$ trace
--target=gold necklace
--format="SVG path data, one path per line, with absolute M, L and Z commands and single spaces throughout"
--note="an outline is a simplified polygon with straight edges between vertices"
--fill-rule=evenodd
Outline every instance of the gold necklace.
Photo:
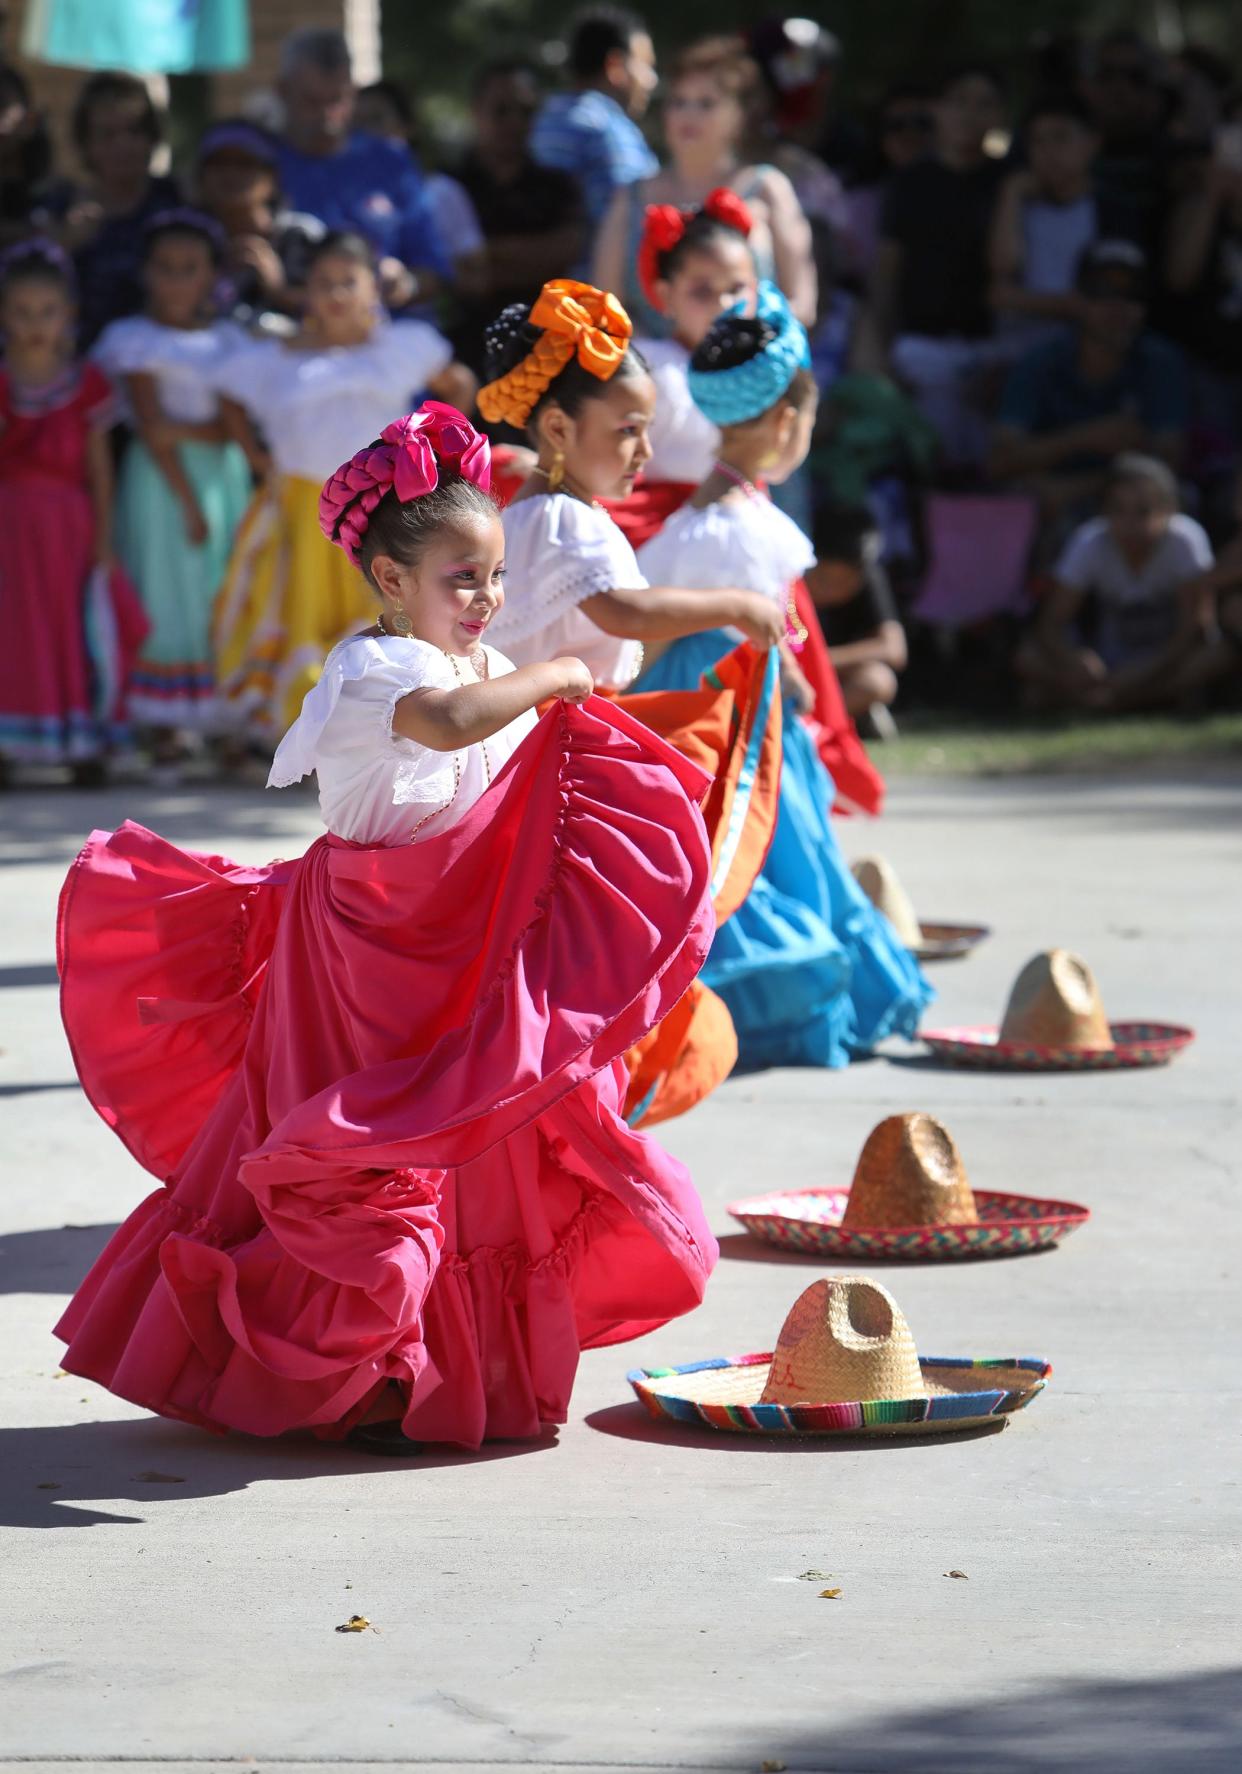
M 479 742 L 484 766 L 486 787 L 490 787 L 492 780 L 490 762 L 485 738 Z M 446 651 L 445 656 L 448 660 L 460 687 L 465 687 L 466 681 L 461 672 L 456 656 Z M 482 673 L 478 680 L 485 683 L 489 681 L 489 672 L 486 654 L 481 647 L 478 656 L 482 664 Z M 480 669 L 472 655 L 471 662 L 477 673 Z

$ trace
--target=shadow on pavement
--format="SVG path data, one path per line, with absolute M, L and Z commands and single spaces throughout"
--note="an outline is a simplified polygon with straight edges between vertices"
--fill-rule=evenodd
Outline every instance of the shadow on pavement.
M 314 1479 L 402 1472 L 414 1483 L 420 1470 L 473 1465 L 551 1450 L 558 1442 L 554 1429 L 535 1441 L 486 1444 L 478 1453 L 445 1447 L 408 1459 L 381 1459 L 340 1443 L 318 1442 L 309 1437 L 260 1439 L 243 1436 L 219 1436 L 153 1416 L 142 1419 L 0 1429 L 0 1526 L 48 1528 L 135 1524 L 145 1521 L 149 1504 L 165 1500 L 214 1497 L 240 1491 L 257 1482 Z M 139 1514 L 79 1507 L 79 1499 L 95 1503 L 116 1498 L 143 1506 Z
M 1143 1681 L 1062 1681 L 1011 1697 L 983 1698 L 973 1707 L 932 1707 L 871 1720 L 855 1728 L 824 1727 L 823 1733 L 767 1732 L 750 1766 L 779 1765 L 796 1774 L 1063 1774 L 1231 1774 L 1242 1764 L 1242 1672 L 1225 1670 Z
M 19 1293 L 43 1293 L 69 1296 L 74 1292 L 118 1227 L 114 1224 L 84 1225 L 67 1224 L 58 1228 L 45 1228 L 13 1234 L 0 1234 L 0 1295 Z
M 859 1435 L 788 1436 L 720 1432 L 665 1420 L 657 1422 L 637 1399 L 632 1403 L 610 1406 L 588 1414 L 584 1420 L 589 1428 L 623 1440 L 708 1451 L 772 1454 L 811 1454 L 828 1455 L 841 1452 L 913 1450 L 921 1448 L 964 1442 L 993 1436 L 1005 1428 L 1007 1419 L 1002 1418 L 973 1429 L 913 1436 L 900 1434 L 871 1436 Z
M 17 964 L 0 967 L 0 990 L 49 986 L 57 986 L 59 977 L 56 963 L 48 961 L 43 963 Z

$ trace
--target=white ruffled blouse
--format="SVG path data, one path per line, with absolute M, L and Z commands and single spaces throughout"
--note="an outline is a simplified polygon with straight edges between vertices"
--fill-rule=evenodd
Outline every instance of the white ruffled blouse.
M 503 513 L 505 540 L 505 604 L 491 623 L 490 633 L 519 666 L 569 655 L 581 659 L 601 686 L 624 690 L 642 669 L 642 645 L 607 634 L 578 608 L 583 600 L 612 589 L 641 589 L 647 584 L 631 545 L 606 511 L 560 493 L 535 495 L 510 505 Z
M 656 407 L 648 432 L 652 454 L 642 473 L 647 481 L 700 484 L 711 471 L 720 448 L 720 431 L 697 407 L 689 390 L 688 371 L 691 354 L 678 341 L 641 339 L 636 344 L 649 367 L 656 390 Z
M 231 359 L 250 350 L 251 342 L 244 330 L 231 321 L 219 320 L 200 328 L 171 328 L 140 314 L 115 321 L 106 327 L 90 353 L 118 389 L 124 391 L 124 376 L 145 373 L 155 380 L 163 413 L 171 420 L 186 423 L 204 423 L 215 419 L 219 408 L 217 389 Z
M 429 837 L 452 826 L 473 806 L 537 721 L 532 710 L 485 741 L 452 753 L 433 751 L 392 731 L 395 704 L 410 691 L 424 688 L 455 689 L 462 683 L 443 651 L 419 639 L 355 635 L 338 645 L 328 657 L 318 684 L 305 697 L 301 713 L 279 743 L 266 786 L 284 787 L 315 771 L 318 781 L 320 807 L 326 826 L 335 835 L 357 843 L 393 846 Z M 484 648 L 491 679 L 513 671 L 513 663 L 489 646 Z
M 661 585 L 712 590 L 737 586 L 764 594 L 784 609 L 793 583 L 815 563 L 814 548 L 797 524 L 763 495 L 729 496 L 704 508 L 681 507 L 640 551 L 640 566 L 650 582 Z
M 241 404 L 264 432 L 280 473 L 322 482 L 357 451 L 370 443 L 388 423 L 405 413 L 452 359 L 451 345 L 433 327 L 413 319 L 379 323 L 369 340 L 357 346 L 310 349 L 271 338 L 249 338 L 244 348 L 223 362 L 215 381 L 219 391 Z

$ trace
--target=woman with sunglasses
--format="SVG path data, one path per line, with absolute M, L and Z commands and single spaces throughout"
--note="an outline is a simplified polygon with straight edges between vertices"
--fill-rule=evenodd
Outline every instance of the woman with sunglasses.
M 817 281 L 809 226 L 789 178 L 773 165 L 747 163 L 744 149 L 762 99 L 759 69 L 737 38 L 708 38 L 684 51 L 673 67 L 662 109 L 668 161 L 653 178 L 624 187 L 615 195 L 597 237 L 592 282 L 616 293 L 634 317 L 637 331 L 659 338 L 666 330 L 663 318 L 649 307 L 637 282 L 638 249 L 648 205 L 665 203 L 684 210 L 699 210 L 710 192 L 725 186 L 744 200 L 754 219 L 750 242 L 759 275 L 774 282 L 785 294 L 796 317 L 809 327 L 814 323 L 817 305 Z
M 870 151 L 847 192 L 851 242 L 856 266 L 864 277 L 870 274 L 879 244 L 882 211 L 889 186 L 894 174 L 924 158 L 931 149 L 935 128 L 931 97 L 927 89 L 910 81 L 890 87 L 880 104 L 872 122 Z

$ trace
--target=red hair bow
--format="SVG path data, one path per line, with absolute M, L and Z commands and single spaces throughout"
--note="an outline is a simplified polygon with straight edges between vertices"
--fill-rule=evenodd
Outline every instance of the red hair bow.
M 730 188 L 721 186 L 710 192 L 699 210 L 683 210 L 670 204 L 650 205 L 646 208 L 643 231 L 638 250 L 637 265 L 640 284 L 649 303 L 659 312 L 663 312 L 663 306 L 655 287 L 662 276 L 661 265 L 664 258 L 683 238 L 690 223 L 699 216 L 706 216 L 748 238 L 753 227 L 753 217 L 746 204 Z

